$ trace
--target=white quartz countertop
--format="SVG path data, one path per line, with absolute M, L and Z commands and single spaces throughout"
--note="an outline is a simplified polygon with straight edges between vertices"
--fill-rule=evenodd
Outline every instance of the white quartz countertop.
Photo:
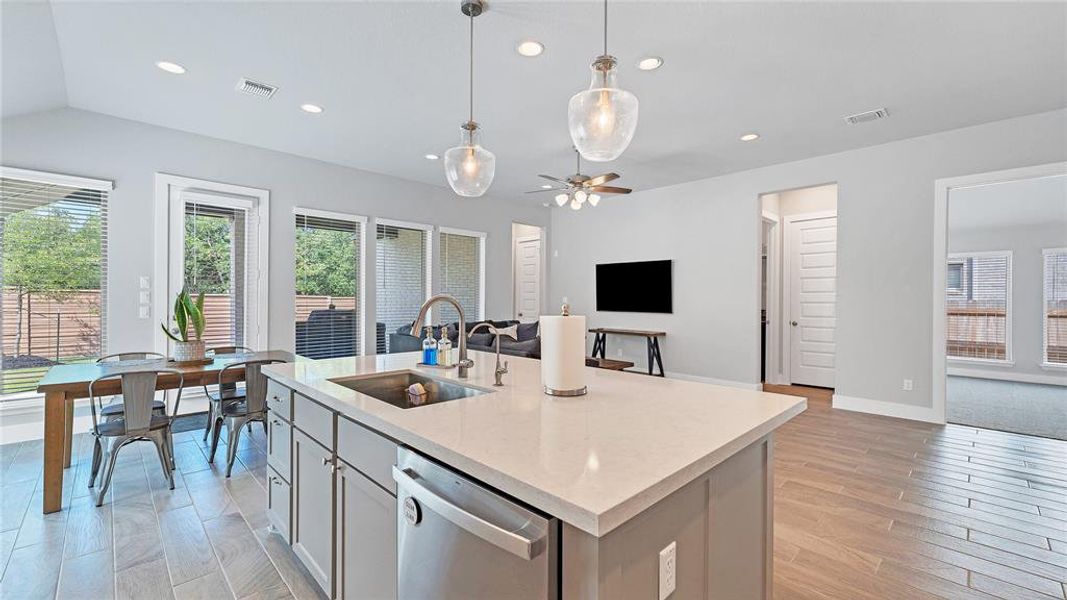
M 494 355 L 471 351 L 475 364 L 468 379 L 458 382 L 494 392 L 405 410 L 333 383 L 329 380 L 409 368 L 440 379 L 457 379 L 456 370 L 417 369 L 420 352 L 273 364 L 263 370 L 272 378 L 350 418 L 395 439 L 593 535 L 602 536 L 788 421 L 807 407 L 804 398 L 587 367 L 588 395 L 568 398 L 544 395 L 540 379 L 540 361 L 509 356 L 510 373 L 504 376 L 505 387 L 493 388 Z

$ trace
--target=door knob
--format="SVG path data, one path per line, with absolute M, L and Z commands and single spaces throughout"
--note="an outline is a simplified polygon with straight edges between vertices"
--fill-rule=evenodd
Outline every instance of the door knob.
M 795 326 L 794 327 L 798 325 L 798 322 L 794 320 L 795 321 L 791 321 L 791 326 Z

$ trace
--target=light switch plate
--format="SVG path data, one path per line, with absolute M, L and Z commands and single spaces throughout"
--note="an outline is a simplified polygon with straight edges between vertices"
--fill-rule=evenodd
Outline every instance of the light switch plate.
M 146 305 L 141 305 L 139 308 L 139 319 L 146 319 L 150 318 L 150 307 Z
M 150 289 L 150 278 L 147 276 L 140 276 L 139 281 L 139 285 L 140 289 L 145 290 Z
M 659 592 L 658 596 L 659 600 L 664 600 L 670 596 L 675 590 L 676 586 L 676 542 L 673 541 L 659 552 Z
M 909 379 L 903 379 L 902 390 L 905 391 L 913 391 L 914 387 L 913 380 Z

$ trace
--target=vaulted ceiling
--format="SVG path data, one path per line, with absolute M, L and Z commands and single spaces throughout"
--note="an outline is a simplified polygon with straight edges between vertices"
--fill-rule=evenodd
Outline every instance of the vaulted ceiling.
M 645 1 L 611 3 L 609 50 L 620 59 L 620 84 L 640 98 L 640 124 L 630 149 L 615 163 L 586 164 L 585 172 L 616 171 L 624 175 L 617 183 L 640 190 L 1067 106 L 1067 3 L 733 3 Z M 444 186 L 442 164 L 422 158 L 455 145 L 467 111 L 467 21 L 456 2 L 87 2 L 2 3 L 3 116 L 70 106 Z M 575 170 L 566 123 L 567 98 L 588 85 L 588 66 L 601 47 L 601 5 L 596 2 L 497 2 L 476 20 L 475 118 L 484 126 L 484 145 L 498 156 L 494 195 L 531 203 L 547 200 L 546 195 L 521 194 L 540 185 L 536 173 L 567 175 Z M 233 85 L 244 76 L 279 86 L 270 101 L 236 93 Z M 845 125 L 843 115 L 885 106 L 890 119 L 856 126 Z M 525 58 L 514 52 L 517 42 L 538 39 L 547 48 L 539 58 Z M 663 56 L 661 69 L 642 73 L 634 64 L 644 55 Z M 178 62 L 189 70 L 180 77 L 153 67 L 159 60 Z M 308 115 L 297 108 L 306 101 L 325 107 L 323 115 Z M 741 143 L 737 138 L 750 130 L 762 134 L 757 142 Z

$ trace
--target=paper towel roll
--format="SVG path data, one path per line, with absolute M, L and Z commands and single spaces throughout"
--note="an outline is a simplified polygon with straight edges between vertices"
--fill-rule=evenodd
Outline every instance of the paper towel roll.
M 541 351 L 541 365 L 542 383 L 546 392 L 552 395 L 569 396 L 581 395 L 587 391 L 584 381 L 586 321 L 584 316 L 540 316 Z

